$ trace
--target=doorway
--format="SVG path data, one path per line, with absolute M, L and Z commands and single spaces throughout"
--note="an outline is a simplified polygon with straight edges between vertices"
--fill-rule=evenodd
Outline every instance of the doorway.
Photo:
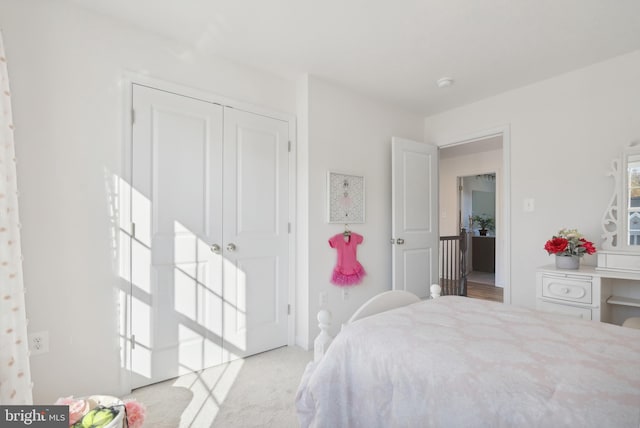
M 467 231 L 468 255 L 467 261 L 468 285 L 468 293 L 471 297 L 477 290 L 481 298 L 510 302 L 509 273 L 509 222 L 508 209 L 509 167 L 508 162 L 509 138 L 508 127 L 479 133 L 471 137 L 440 146 L 439 154 L 440 236 L 459 234 L 463 226 Z M 487 236 L 481 237 L 479 231 L 480 217 L 492 220 Z
M 486 284 L 495 285 L 495 227 L 496 209 L 495 172 L 466 176 L 457 177 L 458 186 L 459 230 L 467 233 L 467 269 L 466 273 L 469 280 Z
M 467 242 L 467 272 L 467 296 L 502 302 L 503 298 L 503 288 L 495 286 L 495 260 L 496 250 L 495 246 L 496 192 L 496 172 L 487 172 L 468 176 L 458 177 L 458 200 L 460 212 L 460 231 L 464 229 Z

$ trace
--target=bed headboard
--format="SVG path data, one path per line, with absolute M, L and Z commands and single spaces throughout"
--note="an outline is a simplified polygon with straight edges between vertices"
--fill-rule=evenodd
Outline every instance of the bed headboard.
M 379 294 L 373 297 L 363 304 L 350 318 L 345 325 L 366 317 L 382 312 L 415 303 L 421 300 L 412 293 L 401 290 L 391 290 Z M 331 313 L 326 310 L 321 310 L 318 314 L 319 327 L 321 331 L 314 341 L 314 360 L 317 361 L 322 358 L 329 346 L 333 338 L 328 333 L 331 322 Z M 441 287 L 437 284 L 432 284 L 430 290 L 432 299 L 440 297 L 441 293 Z
M 420 299 L 412 293 L 401 290 L 391 290 L 379 294 L 373 297 L 363 304 L 350 318 L 345 324 L 348 324 L 363 318 L 382 312 L 399 307 L 405 306 L 409 304 L 418 302 Z

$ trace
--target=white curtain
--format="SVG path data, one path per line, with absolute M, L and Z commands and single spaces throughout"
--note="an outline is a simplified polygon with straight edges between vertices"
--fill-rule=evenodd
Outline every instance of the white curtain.
M 7 64 L 2 36 L 0 32 L 0 405 L 21 404 L 32 404 L 32 391 L 29 361 L 25 305 L 20 238 L 14 138 L 14 128 L 12 120 L 11 101 Z

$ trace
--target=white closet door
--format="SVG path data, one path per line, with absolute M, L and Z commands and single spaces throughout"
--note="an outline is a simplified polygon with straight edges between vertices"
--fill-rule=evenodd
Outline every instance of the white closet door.
M 132 332 L 134 336 L 134 348 L 132 352 L 132 387 L 149 384 L 218 364 L 223 361 L 222 316 L 222 255 L 211 250 L 212 244 L 222 245 L 222 233 L 222 106 L 141 86 L 133 85 L 133 103 L 135 114 L 132 143 L 132 221 L 136 224 L 132 248 Z
M 435 146 L 394 137 L 392 141 L 392 233 L 395 241 L 392 252 L 393 288 L 411 292 L 421 297 L 428 297 L 430 284 L 439 282 L 438 262 L 439 242 L 438 213 L 438 152 Z
M 133 85 L 133 102 L 135 117 L 132 142 L 132 219 L 136 231 L 132 241 L 132 274 L 131 331 L 135 345 L 132 351 L 132 387 L 138 387 L 209 367 L 229 360 L 286 345 L 288 333 L 287 311 L 288 293 L 288 123 L 282 121 L 155 89 Z
M 288 254 L 288 126 L 286 122 L 235 109 L 225 109 L 224 168 L 224 217 L 223 248 L 225 256 L 224 275 L 224 334 L 225 348 L 231 359 L 253 354 L 287 344 Z

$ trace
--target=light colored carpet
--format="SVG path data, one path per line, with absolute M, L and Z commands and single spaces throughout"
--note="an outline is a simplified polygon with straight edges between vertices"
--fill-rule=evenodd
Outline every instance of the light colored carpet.
M 135 398 L 147 407 L 146 428 L 205 428 L 209 427 L 220 428 L 266 427 L 291 428 L 299 426 L 294 405 L 296 391 L 306 364 L 313 359 L 313 353 L 305 351 L 297 347 L 284 347 L 195 373 L 135 390 L 128 398 Z

